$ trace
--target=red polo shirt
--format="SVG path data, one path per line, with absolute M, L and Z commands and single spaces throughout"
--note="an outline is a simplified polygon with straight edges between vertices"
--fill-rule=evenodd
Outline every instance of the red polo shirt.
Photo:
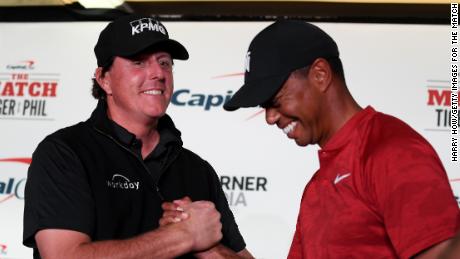
M 305 188 L 301 203 L 296 230 L 288 257 L 289 259 L 300 258 L 408 258 L 438 243 L 454 236 L 460 225 L 460 213 L 443 166 L 435 151 L 427 141 L 406 124 L 398 119 L 375 111 L 372 107 L 367 107 L 353 117 L 333 136 L 319 153 L 320 168 L 315 174 Z

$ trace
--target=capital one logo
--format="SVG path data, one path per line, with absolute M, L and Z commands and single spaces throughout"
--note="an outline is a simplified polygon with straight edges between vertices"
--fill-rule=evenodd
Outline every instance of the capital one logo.
M 20 200 L 24 200 L 24 190 L 26 182 L 26 178 L 16 177 L 12 174 L 6 178 L 0 178 L 0 204 L 9 200 L 15 197 Z M 5 158 L 0 160 L 0 162 L 9 163 L 15 163 L 24 164 L 28 166 L 31 162 L 31 158 Z M 10 172 L 5 172 L 2 167 L 2 171 L 0 171 L 0 176 L 3 176 L 3 173 L 8 173 Z M 24 168 L 26 172 L 27 168 Z
M 166 35 L 166 31 L 164 27 L 157 21 L 151 18 L 142 18 L 142 19 L 131 21 L 130 23 L 132 30 L 132 35 L 135 35 L 140 33 L 144 31 L 145 30 L 150 31 L 154 31 L 162 33 L 162 34 Z
M 8 69 L 13 70 L 19 69 L 26 70 L 30 70 L 34 69 L 34 65 L 35 61 L 33 60 L 22 60 L 24 61 L 20 61 L 15 64 L 9 64 L 5 67 Z

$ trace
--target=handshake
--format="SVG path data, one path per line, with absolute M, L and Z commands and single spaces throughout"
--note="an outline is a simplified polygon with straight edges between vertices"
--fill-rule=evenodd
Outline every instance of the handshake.
M 184 198 L 170 202 L 166 202 L 162 204 L 163 211 L 163 215 L 159 222 L 161 228 L 166 227 L 173 227 L 178 228 L 181 232 L 185 234 L 192 243 L 192 250 L 196 252 L 205 251 L 210 249 L 216 246 L 222 238 L 222 225 L 220 219 L 220 214 L 216 209 L 213 203 L 208 201 L 198 201 L 192 202 L 189 197 L 184 197 Z

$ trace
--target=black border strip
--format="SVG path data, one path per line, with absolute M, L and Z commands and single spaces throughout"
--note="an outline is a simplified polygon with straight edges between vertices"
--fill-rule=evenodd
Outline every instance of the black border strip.
M 355 3 L 290 2 L 191 2 L 186 2 L 130 2 L 117 9 L 85 9 L 77 3 L 71 5 L 61 6 L 13 7 L 0 7 L 0 22 L 45 22 L 68 21 L 107 21 L 131 12 L 159 17 L 162 21 L 259 21 L 292 18 L 316 22 L 337 22 L 370 23 L 439 24 L 450 24 L 450 4 L 407 4 Z

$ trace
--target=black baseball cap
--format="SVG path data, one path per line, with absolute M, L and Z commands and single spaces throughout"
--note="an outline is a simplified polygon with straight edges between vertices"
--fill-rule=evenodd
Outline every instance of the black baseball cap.
M 97 65 L 100 67 L 108 66 L 113 60 L 114 56 L 129 57 L 139 53 L 151 47 L 155 48 L 169 53 L 173 59 L 187 60 L 189 55 L 184 46 L 178 42 L 169 38 L 166 28 L 157 20 L 151 17 L 133 14 L 121 17 L 111 22 L 104 28 L 100 34 L 94 50 L 97 60 Z
M 246 57 L 246 63 L 244 80 L 244 84 L 232 97 L 229 101 L 224 104 L 224 109 L 228 111 L 233 111 L 243 107 L 252 107 L 260 105 L 270 100 L 279 90 L 292 72 L 297 69 L 308 66 L 320 57 L 327 59 L 339 57 L 339 53 L 337 45 L 331 37 L 317 26 L 303 21 L 287 20 L 281 20 L 273 23 L 257 34 L 250 44 Z

